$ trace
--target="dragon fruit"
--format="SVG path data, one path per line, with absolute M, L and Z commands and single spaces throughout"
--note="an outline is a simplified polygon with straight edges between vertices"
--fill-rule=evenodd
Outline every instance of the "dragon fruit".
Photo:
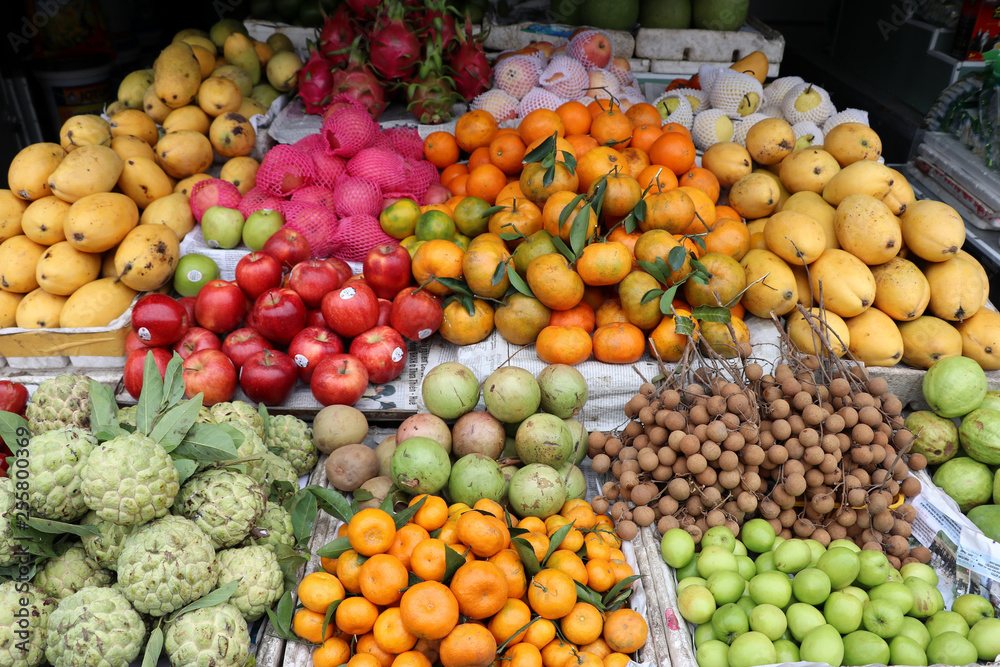
M 357 31 L 352 21 L 352 14 L 347 5 L 341 5 L 333 14 L 325 19 L 319 34 L 318 48 L 321 55 L 337 66 L 345 65 L 349 58 L 353 42 L 357 36 Z
M 345 95 L 355 100 L 367 109 L 373 119 L 377 120 L 386 107 L 385 91 L 379 79 L 365 61 L 364 53 L 360 46 L 360 36 L 353 42 L 351 52 L 346 69 L 334 71 L 333 92 L 336 96 Z
M 361 19 L 368 19 L 372 18 L 379 7 L 381 0 L 347 0 L 347 4 L 355 16 Z
M 447 0 L 425 0 L 426 6 L 419 15 L 418 23 L 415 27 L 418 33 L 430 43 L 437 41 L 440 37 L 440 43 L 446 52 L 458 39 L 458 33 L 456 25 L 455 10 L 449 8 Z
M 488 89 L 491 76 L 491 69 L 486 57 L 482 42 L 486 35 L 474 37 L 472 33 L 472 24 L 468 15 L 466 15 L 464 34 L 458 33 L 459 45 L 451 56 L 451 68 L 453 72 L 452 78 L 457 92 L 463 99 L 470 100 Z
M 421 50 L 420 42 L 404 20 L 405 8 L 399 0 L 391 0 L 380 15 L 370 35 L 370 58 L 374 69 L 385 80 L 408 80 L 417 64 L 417 57 Z
M 406 88 L 407 109 L 415 115 L 421 124 L 438 124 L 451 120 L 454 103 L 461 101 L 454 91 L 452 79 L 444 74 L 440 39 L 427 43 L 427 51 L 425 60 L 419 67 L 417 75 Z
M 334 85 L 333 69 L 334 65 L 331 61 L 325 58 L 317 51 L 313 51 L 310 57 L 298 74 L 298 96 L 303 100 L 305 112 L 311 114 L 321 114 L 329 103 L 332 96 Z

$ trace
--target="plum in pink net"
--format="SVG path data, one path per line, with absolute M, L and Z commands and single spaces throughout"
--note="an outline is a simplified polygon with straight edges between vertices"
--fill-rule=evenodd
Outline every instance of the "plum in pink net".
M 367 180 L 348 176 L 344 176 L 337 183 L 332 201 L 334 210 L 337 216 L 342 218 L 362 214 L 376 216 L 380 213 L 383 197 L 381 189 L 375 184 Z
M 365 148 L 369 146 L 379 131 L 378 126 L 369 114 L 363 108 L 352 106 L 346 106 L 330 114 L 324 121 L 321 128 L 321 133 L 327 143 L 329 152 L 333 155 L 348 158 L 352 157 Z
M 347 261 L 362 262 L 369 250 L 378 245 L 395 242 L 393 238 L 389 236 L 382 230 L 378 219 L 372 216 L 362 214 L 348 217 L 341 219 L 334 235 L 331 256 Z
M 383 130 L 383 135 L 388 138 L 390 146 L 398 153 L 406 159 L 411 160 L 419 160 L 423 158 L 423 141 L 420 137 L 417 128 L 413 126 L 397 126 Z
M 389 149 L 379 148 L 366 148 L 358 153 L 347 162 L 347 173 L 358 178 L 366 179 L 376 184 L 383 192 L 396 191 L 403 185 L 405 178 L 405 161 L 402 156 Z
M 309 242 L 313 258 L 325 258 L 329 256 L 334 244 L 339 223 L 333 212 L 318 204 L 290 201 L 284 204 L 282 209 L 286 222 L 285 226 L 303 234 Z
M 288 145 L 277 145 L 266 154 L 256 174 L 256 185 L 274 196 L 286 197 L 303 187 L 310 185 L 314 182 L 316 171 L 312 158 Z
M 440 182 L 440 177 L 436 167 L 426 160 L 419 159 L 406 161 L 405 177 L 404 182 L 400 188 L 404 192 L 409 196 L 419 200 L 431 185 Z
M 367 148 L 375 147 L 382 148 L 389 150 L 394 150 L 390 142 L 389 137 L 381 130 L 376 132 Z
M 346 162 L 343 158 L 329 154 L 325 150 L 317 151 L 311 153 L 315 169 L 315 176 L 314 183 L 332 190 L 336 182 L 346 171 Z
M 334 190 L 318 185 L 311 185 L 303 188 L 295 192 L 291 198 L 291 202 L 298 202 L 318 204 L 323 206 L 333 211 Z
M 238 208 L 245 218 L 257 211 L 267 209 L 280 211 L 285 202 L 284 198 L 276 197 L 259 187 L 254 187 L 245 194 L 239 204 Z
M 193 186 L 190 196 L 190 206 L 195 219 L 200 222 L 205 211 L 212 206 L 221 206 L 237 210 L 243 197 L 237 187 L 228 181 L 213 178 L 200 181 Z

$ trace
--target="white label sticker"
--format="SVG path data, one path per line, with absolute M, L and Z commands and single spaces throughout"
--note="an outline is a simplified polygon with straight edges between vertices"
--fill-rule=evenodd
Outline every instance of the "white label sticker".
M 196 283 L 201 281 L 203 276 L 201 272 L 196 269 L 191 269 L 187 274 L 187 279 L 191 281 Z
M 296 365 L 302 368 L 306 368 L 309 364 L 309 360 L 304 355 L 300 354 L 296 354 L 294 357 L 294 361 Z
M 151 338 L 151 334 L 149 330 L 144 327 L 140 327 L 136 333 L 138 338 L 143 341 L 148 342 Z
M 431 335 L 432 333 L 431 329 L 424 329 L 420 331 L 417 333 L 419 339 L 421 340 Z
M 342 289 L 340 293 L 340 298 L 344 300 L 348 300 L 354 297 L 357 291 L 352 287 Z
M 404 350 L 400 347 L 396 347 L 391 354 L 391 358 L 393 362 L 399 362 L 403 358 L 404 354 Z

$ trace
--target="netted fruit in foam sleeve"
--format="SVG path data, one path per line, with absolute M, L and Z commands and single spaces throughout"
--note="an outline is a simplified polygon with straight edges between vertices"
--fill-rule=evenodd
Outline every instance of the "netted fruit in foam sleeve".
M 540 86 L 561 98 L 572 99 L 584 94 L 586 88 L 589 84 L 589 78 L 586 70 L 580 62 L 568 56 L 562 55 L 554 55 L 550 60 L 547 66 L 538 79 Z
M 379 129 L 377 124 L 367 112 L 359 107 L 349 105 L 339 109 L 332 113 L 325 119 L 321 128 L 321 133 L 326 140 L 329 152 L 333 155 L 346 158 L 351 158 L 363 149 L 370 145 Z
M 383 196 L 379 186 L 367 179 L 345 176 L 338 180 L 332 199 L 333 209 L 338 217 L 344 217 L 361 214 L 377 216 L 381 211 Z
M 499 89 L 491 89 L 479 95 L 473 99 L 469 106 L 470 110 L 484 110 L 491 114 L 498 123 L 507 120 L 513 119 L 517 117 L 518 102 L 517 98 Z
M 312 185 L 301 189 L 291 196 L 290 201 L 319 205 L 333 211 L 334 190 L 318 185 Z
M 342 158 L 329 153 L 327 147 L 322 150 L 313 152 L 312 157 L 315 169 L 315 175 L 314 184 L 331 189 L 335 187 L 336 182 L 346 171 L 346 161 Z
M 192 212 L 196 220 L 200 222 L 205 211 L 214 206 L 220 206 L 231 209 L 238 209 L 242 196 L 238 188 L 228 181 L 213 178 L 200 181 L 193 186 L 190 196 L 190 203 Z
M 272 148 L 267 154 L 261 164 L 256 176 L 256 185 L 274 196 L 283 197 L 288 197 L 298 190 L 313 183 L 316 175 L 315 166 L 311 157 L 287 145 L 279 145 Z
M 539 85 L 539 80 L 542 73 L 543 65 L 538 58 L 527 55 L 513 55 L 499 62 L 494 69 L 495 88 L 519 100 L 523 98 L 531 89 Z
M 241 200 L 239 204 L 238 209 L 245 218 L 249 217 L 253 213 L 259 210 L 276 210 L 280 211 L 285 199 L 271 194 L 258 186 L 256 186 L 250 190 L 246 194 Z
M 555 94 L 541 87 L 535 87 L 518 103 L 518 116 L 523 118 L 533 111 L 540 109 L 546 109 L 554 111 L 566 101 Z

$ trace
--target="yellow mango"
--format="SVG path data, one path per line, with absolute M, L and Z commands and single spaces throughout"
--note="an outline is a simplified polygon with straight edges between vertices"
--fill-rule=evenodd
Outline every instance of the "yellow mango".
M 201 65 L 188 44 L 183 42 L 173 42 L 161 51 L 154 64 L 154 88 L 158 99 L 167 107 L 174 109 L 191 103 L 198 91 L 201 81 Z
M 60 327 L 60 315 L 66 301 L 67 297 L 49 293 L 42 288 L 38 288 L 26 294 L 19 304 L 16 311 L 16 327 L 28 329 L 43 329 Z
M 905 212 L 908 206 L 915 202 L 915 195 L 911 185 L 908 182 L 904 175 L 895 169 L 889 168 L 894 178 L 893 184 L 889 192 L 882 200 L 889 208 L 894 215 L 898 216 Z
M 22 221 L 24 212 L 28 207 L 28 202 L 19 198 L 11 190 L 0 190 L 0 243 L 23 233 Z
M 140 157 L 135 157 L 125 161 L 123 170 L 118 182 L 119 189 L 133 200 L 140 209 L 144 209 L 155 200 L 172 193 L 173 185 L 166 173 L 151 159 Z
M 930 286 L 922 271 L 912 261 L 899 257 L 895 257 L 887 263 L 871 267 L 876 283 L 876 291 L 874 305 L 895 320 L 902 321 L 911 321 L 921 316 L 926 309 L 930 299 Z
M 823 229 L 827 248 L 839 248 L 834 225 L 836 209 L 825 201 L 820 194 L 807 190 L 793 193 L 782 205 L 778 211 L 793 211 L 807 215 L 820 223 Z
M 792 311 L 787 320 L 787 331 L 791 341 L 799 351 L 805 354 L 824 354 L 831 352 L 839 357 L 845 353 L 850 343 L 850 334 L 846 322 L 839 316 L 828 310 L 821 315 L 819 308 L 812 307 L 809 311 L 813 317 L 812 323 L 798 310 Z M 821 336 L 828 338 L 829 349 Z
M 165 225 L 151 224 L 136 226 L 121 242 L 115 255 L 115 268 L 121 281 L 128 286 L 138 291 L 150 291 L 158 289 L 172 279 L 175 267 L 180 256 L 179 239 L 172 229 Z
M 819 222 L 807 215 L 792 211 L 781 211 L 770 216 L 763 232 L 768 249 L 790 264 L 799 265 L 812 264 L 826 249 L 825 231 Z
M 846 320 L 850 338 L 849 350 L 856 358 L 867 366 L 891 367 L 899 363 L 902 358 L 904 346 L 902 337 L 892 318 L 873 306 L 861 314 Z
M 886 204 L 872 196 L 860 192 L 845 197 L 837 207 L 834 224 L 840 247 L 854 255 L 869 266 L 883 264 L 897 256 L 902 244 L 902 234 L 899 223 Z
M 1000 370 L 1000 313 L 986 308 L 981 308 L 976 314 L 955 325 L 962 338 L 962 355 L 973 359 L 985 370 Z
M 234 32 L 227 37 L 223 46 L 223 52 L 227 62 L 237 66 L 247 72 L 254 86 L 260 82 L 262 73 L 261 62 L 252 40 L 246 35 L 240 32 Z
M 894 178 L 889 168 L 879 163 L 868 160 L 862 160 L 848 165 L 832 176 L 825 186 L 822 194 L 824 199 L 833 206 L 838 206 L 843 199 L 852 194 L 861 193 L 868 194 L 880 200 L 890 192 L 894 182 Z
M 209 138 L 215 151 L 227 158 L 249 155 L 253 149 L 256 141 L 256 132 L 250 122 L 244 117 L 236 113 L 225 113 L 218 116 L 212 121 L 209 131 Z
M 213 178 L 211 175 L 201 172 L 192 175 L 186 178 L 177 181 L 174 186 L 174 193 L 179 193 L 185 195 L 186 197 L 190 197 L 191 189 L 200 181 Z
M 135 157 L 141 157 L 155 160 L 155 154 L 152 147 L 142 139 L 138 137 L 130 135 L 120 135 L 113 138 L 111 147 L 123 161 Z
M 45 142 L 30 145 L 19 151 L 12 161 L 8 170 L 8 185 L 11 191 L 19 198 L 25 200 L 35 200 L 52 194 L 49 184 L 49 178 L 65 157 L 66 153 L 59 144 Z
M 942 358 L 961 355 L 963 350 L 962 336 L 957 329 L 948 322 L 930 315 L 924 315 L 912 321 L 898 323 L 897 327 L 903 340 L 904 346 L 902 361 L 909 366 L 920 369 L 926 369 Z
M 126 108 L 143 110 L 143 101 L 146 90 L 153 84 L 154 76 L 152 69 L 142 69 L 131 72 L 124 77 L 118 88 L 117 99 Z
M 184 130 L 194 131 L 207 136 L 211 119 L 198 105 L 188 105 L 171 111 L 163 122 L 163 129 L 165 133 L 169 133 Z
M 930 200 L 919 200 L 910 204 L 900 217 L 902 225 L 902 235 L 908 249 L 917 256 L 930 262 L 943 262 L 954 256 L 965 242 L 965 222 L 954 208 L 942 202 Z
M 952 321 L 961 321 L 974 315 L 984 304 L 983 298 L 984 292 L 981 277 L 976 267 L 965 259 L 955 257 L 943 262 L 930 262 L 924 268 L 924 274 L 930 286 L 930 297 L 928 308 L 931 314 L 942 319 Z
M 181 130 L 164 135 L 158 142 L 155 148 L 156 160 L 160 167 L 169 175 L 178 179 L 182 179 L 197 173 L 204 172 L 212 165 L 213 158 L 212 145 L 206 136 L 197 132 L 189 130 Z
M 26 293 L 39 287 L 35 274 L 35 269 L 39 259 L 46 249 L 46 247 L 36 243 L 23 235 L 17 235 L 0 244 L 0 288 L 11 292 Z
M 826 134 L 823 141 L 824 149 L 836 158 L 841 167 L 845 167 L 855 162 L 862 161 L 875 161 L 881 156 L 882 148 L 881 140 L 877 133 L 870 127 L 861 123 L 850 122 L 837 125 Z
M 256 185 L 255 177 L 260 165 L 254 158 L 247 156 L 236 156 L 226 161 L 223 165 L 220 174 L 221 179 L 228 181 L 237 187 L 243 196 Z
M 67 240 L 73 247 L 84 252 L 97 253 L 103 252 L 118 244 L 138 223 L 139 216 L 138 209 L 134 201 L 126 195 L 118 193 L 101 193 L 82 198 L 73 205 L 67 215 L 64 225 L 64 232 Z
M 108 146 L 83 146 L 68 154 L 50 176 L 49 185 L 53 194 L 68 202 L 73 203 L 85 196 L 110 192 L 117 182 L 123 167 L 123 162 L 116 152 Z
M 16 326 L 16 313 L 17 307 L 24 296 L 23 294 L 0 290 L 0 329 L 2 329 Z
M 821 148 L 810 147 L 801 150 L 795 151 L 786 157 L 781 163 L 779 176 L 782 182 L 788 191 L 793 194 L 802 191 L 810 191 L 821 195 L 827 183 L 841 168 L 834 157 Z
M 109 146 L 112 137 L 109 123 L 100 116 L 93 114 L 81 114 L 70 117 L 65 121 L 60 130 L 60 145 L 68 153 L 84 146 L 98 145 L 103 146 Z
M 105 327 L 128 310 L 129 306 L 138 293 L 124 284 L 116 278 L 109 277 L 99 279 L 89 283 L 76 290 L 67 300 L 60 315 L 61 327 L 81 328 L 90 327 Z
M 138 137 L 151 146 L 155 145 L 159 137 L 159 131 L 154 121 L 143 111 L 139 109 L 128 109 L 111 117 L 110 124 L 112 137 L 126 135 Z
M 194 227 L 196 221 L 191 210 L 188 196 L 183 193 L 171 193 L 150 203 L 148 207 L 143 211 L 140 220 L 140 224 L 162 224 L 171 228 L 180 239 L 184 238 Z
M 209 116 L 214 118 L 224 113 L 235 112 L 239 109 L 243 96 L 237 85 L 232 80 L 221 77 L 210 77 L 203 81 L 199 89 L 197 100 L 199 107 Z
M 750 249 L 739 262 L 744 269 L 747 288 L 740 301 L 747 311 L 762 318 L 770 318 L 770 312 L 783 316 L 793 310 L 799 298 L 797 283 L 792 268 L 778 255 L 768 250 Z
M 163 103 L 158 97 L 154 86 L 150 85 L 145 94 L 143 100 L 143 109 L 156 123 L 162 123 L 169 114 L 172 109 Z
M 813 298 L 830 311 L 845 318 L 859 315 L 873 304 L 876 289 L 875 280 L 870 269 L 858 258 L 844 250 L 828 249 L 814 262 L 809 266 L 810 279 L 813 290 Z
M 101 254 L 83 252 L 74 248 L 68 241 L 62 241 L 46 249 L 36 264 L 36 280 L 40 287 L 51 294 L 66 296 L 71 294 L 83 285 L 98 278 L 101 266 Z

